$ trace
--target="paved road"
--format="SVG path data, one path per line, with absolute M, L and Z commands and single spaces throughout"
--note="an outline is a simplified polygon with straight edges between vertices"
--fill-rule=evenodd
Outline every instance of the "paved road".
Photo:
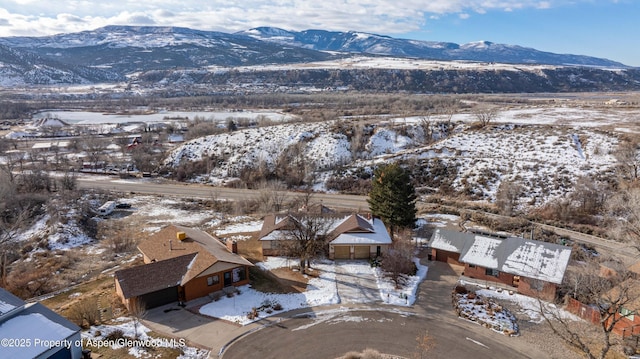
M 195 184 L 182 184 L 169 181 L 139 180 L 122 180 L 105 176 L 87 176 L 83 175 L 78 178 L 78 187 L 83 188 L 91 188 L 119 192 L 164 195 L 187 198 L 224 199 L 237 201 L 258 199 L 266 193 L 261 190 L 242 189 L 222 187 L 217 187 Z M 320 201 L 327 206 L 337 208 L 342 208 L 360 211 L 368 211 L 367 197 L 363 196 L 336 194 L 313 193 L 313 201 Z M 304 195 L 303 193 L 291 192 L 278 192 L 293 198 Z
M 470 332 L 466 322 L 444 323 L 434 318 L 380 308 L 376 310 L 357 310 L 305 316 L 291 319 L 258 331 L 235 343 L 224 354 L 224 359 L 271 358 L 329 359 L 341 356 L 351 351 L 362 351 L 370 347 L 380 352 L 409 358 L 416 354 L 417 346 L 416 338 L 427 331 L 436 346 L 424 356 L 430 358 L 503 358 L 507 359 L 531 358 L 527 352 L 518 352 L 491 338 L 491 333 L 478 334 Z

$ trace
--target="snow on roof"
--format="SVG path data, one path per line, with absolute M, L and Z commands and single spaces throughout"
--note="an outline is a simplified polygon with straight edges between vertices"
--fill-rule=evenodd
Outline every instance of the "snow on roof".
M 40 343 L 47 341 L 61 341 L 67 339 L 79 331 L 80 328 L 71 328 L 73 324 L 49 310 L 41 304 L 37 303 L 30 306 L 19 314 L 5 321 L 0 323 L 0 338 L 10 338 L 20 342 L 30 342 L 31 346 L 6 346 L 2 348 L 2 358 L 34 358 L 50 349 L 48 346 L 36 344 L 36 340 Z M 43 312 L 48 310 L 50 313 Z M 56 320 L 58 316 L 60 320 Z
M 374 245 L 387 244 L 391 244 L 392 241 L 383 222 L 379 219 L 373 219 L 372 222 L 374 232 L 349 232 L 343 233 L 330 242 L 332 244 L 370 244 Z
M 0 316 L 16 308 L 16 306 L 12 304 L 2 301 L 0 301 Z
M 260 241 L 272 241 L 291 240 L 295 239 L 295 232 L 292 230 L 274 230 L 265 236 L 261 238 L 260 237 Z
M 457 253 L 461 253 L 467 244 L 471 241 L 474 236 L 471 234 L 465 233 L 442 229 L 436 229 L 433 234 L 431 239 L 429 243 L 429 247 L 441 250 Z
M 562 282 L 571 254 L 571 247 L 550 243 L 516 237 L 496 238 L 480 235 L 437 229 L 434 233 L 429 243 L 431 248 L 448 251 L 460 254 L 460 262 L 498 270 L 507 273 L 558 284 Z
M 500 270 L 506 272 L 516 275 L 520 275 L 553 283 L 560 284 L 562 280 L 571 255 L 571 248 L 565 246 L 549 243 L 530 240 L 522 238 L 508 238 L 507 247 L 514 247 L 511 249 L 507 248 L 507 257 L 505 258 Z
M 503 242 L 502 239 L 488 237 L 476 235 L 471 245 L 462 252 L 460 256 L 460 261 L 463 262 L 488 268 L 492 268 L 496 269 L 499 268 L 498 255 L 498 249 Z
M 24 305 L 24 301 L 17 297 L 11 293 L 1 288 L 0 289 L 0 319 L 2 319 L 2 316 L 15 309 Z
M 67 125 L 69 124 L 64 121 L 57 118 L 41 118 L 34 121 L 33 125 L 37 127 L 62 127 L 69 126 Z

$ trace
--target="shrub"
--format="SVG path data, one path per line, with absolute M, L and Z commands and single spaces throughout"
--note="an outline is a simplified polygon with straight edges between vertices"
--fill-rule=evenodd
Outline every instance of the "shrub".
M 465 286 L 457 285 L 454 290 L 455 293 L 458 294 L 467 294 L 468 292 L 467 288 L 463 287 Z
M 83 328 L 87 328 L 91 326 L 99 323 L 100 315 L 98 306 L 96 298 L 89 298 L 75 304 L 70 311 L 70 319 L 79 326 Z
M 124 338 L 124 333 L 121 329 L 117 329 L 113 331 L 106 335 L 104 339 L 108 341 L 113 341 Z

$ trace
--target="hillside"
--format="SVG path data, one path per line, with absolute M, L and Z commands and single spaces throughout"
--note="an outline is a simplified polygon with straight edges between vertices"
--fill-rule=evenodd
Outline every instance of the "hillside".
M 198 182 L 224 183 L 239 176 L 244 170 L 261 167 L 274 171 L 280 158 L 288 155 L 294 146 L 301 146 L 305 163 L 314 165 L 317 189 L 327 190 L 332 178 L 359 180 L 368 176 L 377 162 L 400 161 L 410 166 L 417 186 L 428 193 L 452 190 L 476 200 L 495 202 L 497 189 L 503 181 L 510 181 L 522 186 L 523 190 L 518 202 L 524 208 L 535 208 L 571 193 L 580 177 L 587 177 L 594 183 L 610 178 L 616 161 L 612 152 L 618 142 L 618 133 L 596 129 L 614 126 L 621 126 L 630 112 L 609 110 L 583 110 L 572 108 L 530 108 L 501 111 L 493 124 L 484 128 L 477 128 L 473 114 L 458 114 L 449 119 L 443 116 L 430 117 L 427 124 L 424 117 L 388 118 L 383 120 L 361 123 L 358 119 L 306 124 L 289 124 L 247 129 L 196 139 L 181 145 L 168 155 L 167 164 L 176 167 L 188 161 L 196 161 L 204 158 L 213 159 L 215 165 L 207 175 L 199 177 Z M 590 118 L 601 119 L 590 123 Z

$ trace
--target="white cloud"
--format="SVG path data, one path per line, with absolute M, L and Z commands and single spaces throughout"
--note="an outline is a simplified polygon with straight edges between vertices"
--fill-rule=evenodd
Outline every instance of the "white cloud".
M 445 14 L 456 14 L 463 19 L 468 17 L 469 11 L 481 14 L 491 11 L 501 11 L 526 8 L 549 8 L 571 0 L 433 0 L 426 2 L 422 0 L 407 0 L 400 3 L 396 0 L 329 0 L 312 2 L 305 0 L 248 0 L 241 2 L 229 0 L 215 0 L 204 2 L 200 0 L 158 0 L 150 1 L 128 0 L 95 1 L 83 0 L 51 0 L 46 2 L 35 0 L 5 0 L 0 8 L 0 36 L 23 35 L 42 35 L 60 32 L 71 32 L 92 29 L 110 24 L 127 25 L 183 26 L 204 30 L 232 32 L 259 26 L 275 26 L 293 30 L 316 28 L 332 30 L 358 30 L 379 33 L 396 34 L 419 30 L 424 23 Z

